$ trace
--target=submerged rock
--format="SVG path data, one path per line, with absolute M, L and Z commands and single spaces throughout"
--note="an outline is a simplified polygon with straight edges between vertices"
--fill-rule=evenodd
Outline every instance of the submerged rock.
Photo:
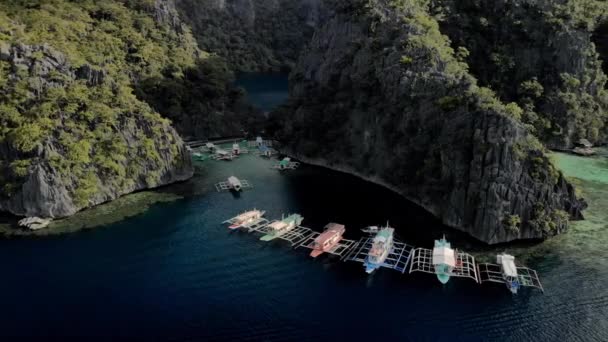
M 543 238 L 566 230 L 568 218 L 580 218 L 586 203 L 576 198 L 574 189 L 552 165 L 539 142 L 509 113 L 517 109 L 501 104 L 489 89 L 479 88 L 463 63 L 457 59 L 446 38 L 439 33 L 437 23 L 420 8 L 413 6 L 399 6 L 388 0 L 360 1 L 330 1 L 337 14 L 318 29 L 290 77 L 290 100 L 284 109 L 273 114 L 275 134 L 284 144 L 283 149 L 300 159 L 351 173 L 387 186 L 427 209 L 447 224 L 490 244 L 522 239 Z

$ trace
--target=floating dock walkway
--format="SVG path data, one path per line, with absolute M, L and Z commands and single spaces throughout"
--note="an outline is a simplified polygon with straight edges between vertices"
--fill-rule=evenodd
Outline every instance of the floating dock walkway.
M 394 239 L 392 248 L 381 267 L 397 270 L 403 274 L 406 270 L 411 259 L 413 247 L 403 242 Z M 346 261 L 354 261 L 364 263 L 372 247 L 373 237 L 363 237 L 351 248 L 350 252 L 342 259 Z

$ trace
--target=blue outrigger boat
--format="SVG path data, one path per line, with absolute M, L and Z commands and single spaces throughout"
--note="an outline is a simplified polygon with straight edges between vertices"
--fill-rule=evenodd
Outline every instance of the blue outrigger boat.
M 365 260 L 364 265 L 368 274 L 371 274 L 373 271 L 382 266 L 392 249 L 393 245 L 393 239 L 394 229 L 387 226 L 379 230 L 373 239 L 372 246 L 366 259 Z

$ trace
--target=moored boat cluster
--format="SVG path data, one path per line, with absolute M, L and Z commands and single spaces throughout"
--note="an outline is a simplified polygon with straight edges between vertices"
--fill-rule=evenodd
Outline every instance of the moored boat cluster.
M 268 241 L 279 239 L 290 242 L 292 246 L 312 249 L 310 256 L 315 258 L 324 253 L 336 255 L 345 261 L 354 261 L 363 263 L 366 272 L 370 274 L 379 268 L 389 268 L 403 273 L 422 272 L 435 274 L 441 283 L 445 284 L 453 277 L 471 278 L 478 283 L 489 282 L 503 283 L 514 295 L 522 287 L 533 287 L 544 291 L 536 271 L 525 267 L 516 266 L 514 257 L 505 253 L 497 255 L 497 263 L 476 263 L 473 256 L 465 252 L 454 249 L 445 237 L 435 241 L 434 249 L 415 248 L 395 238 L 394 229 L 387 224 L 385 227 L 368 227 L 361 230 L 369 235 L 357 241 L 343 238 L 347 227 L 337 223 L 328 223 L 322 233 L 302 226 L 303 217 L 297 213 L 284 216 L 279 220 L 270 221 L 264 217 L 266 211 L 255 209 L 240 214 L 223 222 L 234 230 L 239 229 L 264 234 L 259 240 Z

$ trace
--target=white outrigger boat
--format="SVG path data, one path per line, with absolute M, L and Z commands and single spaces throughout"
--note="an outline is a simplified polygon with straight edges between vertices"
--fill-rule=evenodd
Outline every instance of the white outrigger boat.
M 436 274 L 438 279 L 442 284 L 446 284 L 449 280 L 454 268 L 456 267 L 457 259 L 456 252 L 451 248 L 451 244 L 445 239 L 445 235 L 441 240 L 435 240 L 435 244 L 432 255 L 432 262 Z
M 363 233 L 374 234 L 379 233 L 377 232 L 381 229 L 377 226 L 368 226 L 366 227 L 361 229 L 361 230 Z
M 238 178 L 234 176 L 230 176 L 227 180 L 227 181 L 220 182 L 215 185 L 217 191 L 220 192 L 226 190 L 230 190 L 234 191 L 239 192 L 244 189 L 253 187 L 247 180 L 241 179 Z
M 503 283 L 512 294 L 517 294 L 519 289 L 523 287 L 534 287 L 539 289 L 544 292 L 541 282 L 536 271 L 522 266 L 517 266 L 515 263 L 515 257 L 505 253 L 501 253 L 496 256 L 496 264 L 484 263 L 478 265 L 478 269 L 480 277 L 480 282 L 490 282 Z
M 255 210 L 248 211 L 241 214 L 230 220 L 231 225 L 227 228 L 231 229 L 247 228 L 248 226 L 257 222 L 265 215 L 265 211 L 261 210 L 253 209 Z

